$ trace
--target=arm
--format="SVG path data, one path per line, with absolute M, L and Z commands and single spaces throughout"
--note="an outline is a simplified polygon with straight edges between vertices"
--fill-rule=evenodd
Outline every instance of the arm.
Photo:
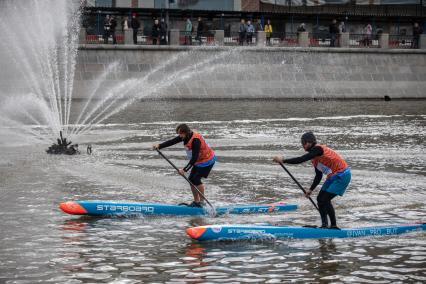
M 176 137 L 170 140 L 164 142 L 159 145 L 159 149 L 165 148 L 176 144 L 183 141 L 181 137 L 179 136 Z
M 318 156 L 319 156 L 323 155 L 323 151 L 321 147 L 313 147 L 308 153 L 302 156 L 294 158 L 286 159 L 283 160 L 283 163 L 292 164 L 299 164 L 310 160 Z
M 312 184 L 310 188 L 310 191 L 313 191 L 320 182 L 323 176 L 322 172 L 320 171 L 316 168 L 315 167 L 315 172 L 316 174 Z
M 188 164 L 187 164 L 183 170 L 186 172 L 193 167 L 198 158 L 201 146 L 201 142 L 199 139 L 195 138 L 194 137 L 192 144 L 192 155 L 191 159 Z

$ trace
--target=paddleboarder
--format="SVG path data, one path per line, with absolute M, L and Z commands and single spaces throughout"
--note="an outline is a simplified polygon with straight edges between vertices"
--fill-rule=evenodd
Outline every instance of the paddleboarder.
M 346 162 L 338 153 L 324 145 L 318 144 L 315 135 L 311 132 L 307 132 L 302 135 L 301 142 L 304 149 L 308 153 L 302 156 L 294 158 L 286 159 L 282 156 L 275 156 L 272 160 L 278 163 L 299 164 L 311 160 L 316 174 L 312 184 L 309 190 L 306 190 L 305 196 L 309 198 L 314 189 L 318 186 L 322 179 L 323 175 L 326 175 L 326 180 L 322 186 L 317 198 L 318 206 L 322 223 L 321 228 L 328 228 L 328 216 L 330 220 L 330 228 L 334 229 L 338 229 L 336 222 L 335 212 L 331 200 L 338 195 L 343 196 L 351 180 L 351 172 Z
M 205 187 L 201 179 L 203 178 L 207 178 L 216 161 L 215 153 L 205 140 L 202 135 L 197 132 L 191 130 L 187 124 L 179 124 L 176 128 L 177 137 L 159 144 L 153 145 L 153 148 L 158 150 L 164 148 L 183 142 L 184 147 L 189 161 L 185 167 L 179 170 L 179 174 L 183 175 L 190 170 L 191 170 L 190 174 L 188 178 L 204 196 Z M 192 194 L 193 192 L 194 201 L 187 206 L 194 207 L 203 207 L 204 203 L 202 197 L 196 189 L 191 186 Z

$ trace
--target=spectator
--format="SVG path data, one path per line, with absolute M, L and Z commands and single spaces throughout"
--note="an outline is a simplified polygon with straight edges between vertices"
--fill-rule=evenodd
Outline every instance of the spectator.
M 337 36 L 339 32 L 339 28 L 338 28 L 336 19 L 333 19 L 333 20 L 329 27 L 329 31 L 331 39 L 330 40 L 330 47 L 336 47 L 336 44 Z
M 188 17 L 186 21 L 185 30 L 185 45 L 192 45 L 192 38 L 193 26 L 191 21 L 189 17 Z
M 420 36 L 423 32 L 423 30 L 419 25 L 417 22 L 415 22 L 413 28 L 413 37 L 412 48 L 414 48 L 418 49 L 419 47 Z
M 158 19 L 155 19 L 154 21 L 154 25 L 152 27 L 151 33 L 152 43 L 153 45 L 157 45 L 158 42 L 159 44 L 160 30 L 160 25 Z
M 246 23 L 245 25 L 245 20 L 243 19 L 242 18 L 240 23 L 239 30 L 239 45 L 243 45 L 246 38 L 247 28 Z
M 127 16 L 123 18 L 121 22 L 122 31 L 123 33 L 128 30 L 129 26 L 128 25 L 128 18 Z
M 133 30 L 133 40 L 134 44 L 137 44 L 137 36 L 138 30 L 140 27 L 140 23 L 136 16 L 136 14 L 133 14 L 132 17 L 131 23 L 131 27 Z
M 260 19 L 257 19 L 256 22 L 255 29 L 256 33 L 258 31 L 264 31 L 264 29 Z
M 302 32 L 306 32 L 306 30 L 305 23 L 301 23 L 297 29 L 297 32 L 298 34 Z
M 161 19 L 160 28 L 160 45 L 167 45 L 167 32 L 168 28 L 167 23 L 166 23 L 164 18 Z
M 250 45 L 252 44 L 252 39 L 255 32 L 255 29 L 253 25 L 249 19 L 247 22 L 247 36 L 246 34 L 247 40 L 247 44 Z
M 267 23 L 265 26 L 266 39 L 266 43 L 267 45 L 271 45 L 271 38 L 273 30 L 272 27 L 270 20 L 268 18 Z
M 204 24 L 201 18 L 201 17 L 198 18 L 198 22 L 197 31 L 196 40 L 198 40 L 200 46 L 202 43 L 202 37 L 204 29 Z
M 110 20 L 110 16 L 108 15 L 107 14 L 104 20 L 104 26 L 103 24 L 104 30 L 104 37 L 103 35 L 104 40 L 104 44 L 108 44 L 108 40 L 110 35 L 110 29 L 111 25 Z
M 110 30 L 112 37 L 113 41 L 113 45 L 114 44 L 118 43 L 116 41 L 116 37 L 115 33 L 117 25 L 117 22 L 114 16 L 111 16 L 110 19 Z
M 366 24 L 366 26 L 364 28 L 364 46 L 370 47 L 369 46 L 371 45 L 372 35 L 372 26 L 370 24 Z
M 346 27 L 344 21 L 341 21 L 339 25 L 339 33 L 345 33 L 346 31 Z

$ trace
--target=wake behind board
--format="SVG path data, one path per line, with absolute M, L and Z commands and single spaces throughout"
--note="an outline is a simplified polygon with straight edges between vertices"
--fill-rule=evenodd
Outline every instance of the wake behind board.
M 60 209 L 66 213 L 76 215 L 89 215 L 96 216 L 133 214 L 154 215 L 173 215 L 177 216 L 192 215 L 209 215 L 215 213 L 209 208 L 204 208 L 190 207 L 183 205 L 174 205 L 154 203 L 144 203 L 113 201 L 98 201 L 73 201 L 63 202 L 59 204 Z M 233 214 L 261 214 L 295 210 L 297 209 L 297 205 L 278 202 L 276 203 L 255 205 L 257 204 L 220 206 L 216 208 L 216 215 Z
M 298 238 L 303 239 L 310 238 L 314 239 L 325 238 L 347 238 L 371 236 L 401 234 L 416 231 L 426 230 L 426 224 L 414 224 L 396 225 L 350 228 L 338 230 L 336 229 L 325 229 L 313 227 L 284 226 L 262 225 L 213 225 L 187 228 L 186 232 L 191 238 L 199 241 L 220 240 L 231 240 L 285 238 Z

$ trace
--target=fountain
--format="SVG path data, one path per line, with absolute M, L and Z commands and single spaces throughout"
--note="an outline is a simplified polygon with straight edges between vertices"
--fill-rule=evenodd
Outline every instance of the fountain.
M 189 51 L 175 55 L 157 64 L 145 74 L 141 73 L 134 77 L 115 81 L 106 91 L 103 87 L 110 76 L 118 71 L 125 63 L 119 61 L 108 64 L 102 73 L 98 75 L 84 92 L 85 102 L 81 109 L 73 108 L 73 97 L 75 93 L 75 74 L 78 50 L 78 37 L 80 25 L 81 5 L 80 1 L 54 0 L 15 1 L 7 0 L 0 3 L 0 26 L 4 34 L 3 40 L 0 44 L 0 62 L 7 67 L 0 70 L 0 125 L 6 134 L 0 143 L 10 143 L 12 136 L 24 138 L 29 142 L 34 143 L 52 144 L 46 152 L 53 154 L 73 154 L 79 151 L 72 145 L 68 145 L 67 140 L 75 140 L 91 131 L 93 126 L 98 124 L 124 109 L 137 99 L 154 96 L 166 88 L 177 84 L 203 72 L 208 73 L 218 68 L 226 66 L 227 58 L 238 49 L 209 54 L 205 52 Z M 197 56 L 197 63 L 193 63 L 193 58 Z

